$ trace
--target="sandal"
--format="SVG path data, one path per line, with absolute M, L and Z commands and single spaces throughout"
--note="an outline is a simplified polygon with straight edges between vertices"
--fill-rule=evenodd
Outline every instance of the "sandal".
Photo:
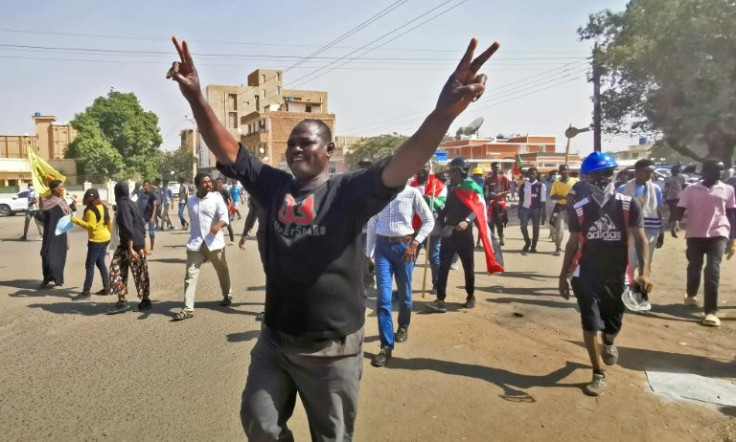
M 193 311 L 182 309 L 181 311 L 176 314 L 173 318 L 173 321 L 179 321 L 191 318 L 193 317 Z
M 719 318 L 717 318 L 715 314 L 707 314 L 702 322 L 702 325 L 712 327 L 719 327 L 721 324 Z

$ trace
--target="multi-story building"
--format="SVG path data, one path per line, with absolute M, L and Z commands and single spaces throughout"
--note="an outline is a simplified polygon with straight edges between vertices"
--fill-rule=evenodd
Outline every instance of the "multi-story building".
M 236 86 L 230 85 L 207 85 L 206 90 L 206 97 L 217 117 L 237 140 L 261 158 L 266 163 L 276 167 L 285 167 L 284 155 L 289 134 L 295 125 L 301 120 L 311 118 L 323 120 L 334 131 L 335 115 L 328 113 L 327 93 L 319 91 L 284 89 L 282 71 L 258 69 L 247 76 L 247 85 Z M 214 166 L 214 159 L 210 154 L 209 161 L 210 166 Z M 332 168 L 337 169 L 337 163 Z
M 440 144 L 439 150 L 446 152 L 449 159 L 461 156 L 480 167 L 488 169 L 491 162 L 498 162 L 502 164 L 502 168 L 507 169 L 512 168 L 518 154 L 524 167 L 536 166 L 541 172 L 547 172 L 557 169 L 560 165 L 565 163 L 565 154 L 556 151 L 556 138 L 549 136 L 528 136 L 488 139 L 470 139 L 446 141 Z M 581 160 L 578 154 L 570 154 L 567 163 L 572 170 L 579 169 Z
M 653 144 L 647 138 L 643 137 L 639 139 L 639 143 L 635 145 L 631 145 L 625 150 L 615 152 L 611 152 L 612 156 L 616 159 L 621 167 L 629 167 L 634 165 L 639 159 L 645 159 L 650 157 Z
M 36 113 L 33 117 L 35 128 L 35 134 L 13 135 L 0 135 L 0 187 L 18 187 L 22 184 L 28 184 L 31 179 L 30 166 L 27 159 L 28 149 L 34 149 L 41 157 L 67 177 L 68 184 L 76 184 L 76 161 L 64 159 L 64 154 L 67 147 L 77 136 L 77 131 L 69 124 L 58 124 L 55 116 Z

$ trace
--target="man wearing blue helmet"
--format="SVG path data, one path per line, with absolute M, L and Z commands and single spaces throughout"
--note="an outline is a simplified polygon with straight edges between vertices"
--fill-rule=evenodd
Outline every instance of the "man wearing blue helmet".
M 568 211 L 570 237 L 567 243 L 563 264 L 559 279 L 559 290 L 562 297 L 569 300 L 571 285 L 579 306 L 585 344 L 593 369 L 593 381 L 584 388 L 584 392 L 591 396 L 600 396 L 606 385 L 605 376 L 601 368 L 600 359 L 607 365 L 614 365 L 618 358 L 618 351 L 614 344 L 614 339 L 620 331 L 625 308 L 622 297 L 625 288 L 628 263 L 628 242 L 630 237 L 635 241 L 640 269 L 640 274 L 645 275 L 643 269 L 647 267 L 648 247 L 643 228 L 642 208 L 638 200 L 613 191 L 612 180 L 617 163 L 612 156 L 595 151 L 582 162 L 581 172 L 587 176 L 587 195 L 579 199 Z M 601 347 L 598 341 L 599 330 L 603 342 Z M 648 284 L 643 275 L 641 285 Z M 568 284 L 570 274 L 572 278 Z

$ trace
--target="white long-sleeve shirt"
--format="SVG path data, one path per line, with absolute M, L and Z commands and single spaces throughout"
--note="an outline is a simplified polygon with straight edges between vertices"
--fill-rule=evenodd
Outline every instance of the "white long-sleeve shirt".
M 204 242 L 210 251 L 223 249 L 225 247 L 224 236 L 222 229 L 214 236 L 210 231 L 211 227 L 220 221 L 229 222 L 227 208 L 223 199 L 219 192 L 209 192 L 203 198 L 199 198 L 196 194 L 191 196 L 187 202 L 187 206 L 190 220 L 190 235 L 187 245 L 187 249 L 191 251 L 199 251 Z
M 382 211 L 372 217 L 368 222 L 366 252 L 366 256 L 373 257 L 375 249 L 377 235 L 389 237 L 402 237 L 414 234 L 412 221 L 415 214 L 421 219 L 422 225 L 415 238 L 420 244 L 430 234 L 435 222 L 431 211 L 420 192 L 416 189 L 407 185 Z

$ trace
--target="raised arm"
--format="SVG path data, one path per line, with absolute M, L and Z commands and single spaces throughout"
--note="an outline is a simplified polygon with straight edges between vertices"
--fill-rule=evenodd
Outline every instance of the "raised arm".
M 442 89 L 436 107 L 424 121 L 417 131 L 398 148 L 393 158 L 383 171 L 382 180 L 387 187 L 399 187 L 405 184 L 410 177 L 430 159 L 454 119 L 464 111 L 470 103 L 479 99 L 485 90 L 486 75 L 477 73 L 483 64 L 501 47 L 496 41 L 477 58 L 473 58 L 478 41 L 473 37 L 461 61 Z
M 227 165 L 235 161 L 239 148 L 238 142 L 229 132 L 217 118 L 209 104 L 202 93 L 199 78 L 186 40 L 179 43 L 176 37 L 171 37 L 181 61 L 175 61 L 165 77 L 171 79 L 178 83 L 182 94 L 189 103 L 199 131 L 207 146 L 213 153 L 220 164 Z

